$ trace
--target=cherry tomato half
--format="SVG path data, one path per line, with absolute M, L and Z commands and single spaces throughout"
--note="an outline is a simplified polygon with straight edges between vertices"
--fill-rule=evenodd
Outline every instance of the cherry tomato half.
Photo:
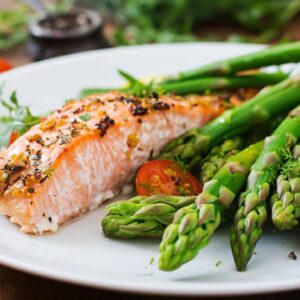
M 154 160 L 146 163 L 141 167 L 137 175 L 136 182 L 136 187 L 138 195 L 143 195 L 148 196 L 156 194 L 179 195 L 186 196 L 191 195 L 195 195 L 199 194 L 202 190 L 202 186 L 200 182 L 189 172 L 185 170 L 178 164 L 174 161 L 168 160 Z

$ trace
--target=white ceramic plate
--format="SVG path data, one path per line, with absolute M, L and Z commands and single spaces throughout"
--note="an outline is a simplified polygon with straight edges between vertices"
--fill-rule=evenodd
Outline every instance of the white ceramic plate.
M 105 215 L 104 206 L 64 226 L 55 234 L 40 236 L 31 236 L 20 233 L 18 227 L 9 223 L 5 217 L 0 217 L 0 263 L 28 272 L 51 278 L 94 287 L 155 294 L 192 295 L 217 295 L 246 294 L 286 290 L 300 287 L 300 262 L 290 260 L 287 255 L 293 250 L 300 255 L 299 231 L 283 232 L 273 232 L 271 228 L 265 232 L 257 247 L 255 255 L 249 264 L 247 272 L 240 273 L 236 271 L 231 255 L 228 238 L 228 227 L 218 231 L 207 248 L 203 250 L 195 260 L 187 264 L 177 271 L 169 273 L 159 271 L 156 266 L 159 240 L 120 241 L 105 239 L 100 228 L 100 220 Z M 93 86 L 116 86 L 122 82 L 116 71 L 121 68 L 138 76 L 172 73 L 223 58 L 242 54 L 260 49 L 261 46 L 209 43 L 199 43 L 195 44 L 160 45 L 120 48 L 91 52 L 54 59 L 22 67 L 2 75 L 0 81 L 5 80 L 5 96 L 15 89 L 23 103 L 31 103 L 35 112 L 42 112 L 59 107 L 65 99 L 76 96 L 81 88 Z M 153 264 L 149 263 L 152 257 L 156 258 Z M 219 261 L 223 262 L 217 268 L 216 264 Z

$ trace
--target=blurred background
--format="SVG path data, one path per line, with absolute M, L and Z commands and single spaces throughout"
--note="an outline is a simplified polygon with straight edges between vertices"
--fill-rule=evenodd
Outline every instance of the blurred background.
M 300 0 L 152 0 L 25 0 L 21 1 L 5 0 L 0 0 L 0 71 L 4 71 L 12 67 L 47 58 L 80 51 L 124 45 L 196 41 L 219 41 L 257 43 L 283 43 L 300 39 Z

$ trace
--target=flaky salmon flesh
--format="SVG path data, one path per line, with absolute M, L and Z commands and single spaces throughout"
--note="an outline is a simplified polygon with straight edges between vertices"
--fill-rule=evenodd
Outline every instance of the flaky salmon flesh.
M 146 161 L 159 154 L 164 145 L 174 138 L 182 134 L 189 129 L 202 126 L 223 112 L 230 101 L 225 97 L 221 96 L 157 96 L 140 98 L 115 92 L 93 95 L 78 101 L 70 102 L 54 113 L 41 123 L 33 127 L 5 150 L 0 153 L 0 213 L 9 217 L 11 222 L 20 225 L 22 232 L 37 234 L 49 231 L 56 231 L 61 224 L 99 206 L 102 202 L 115 196 L 120 192 L 123 186 L 130 182 L 138 168 Z

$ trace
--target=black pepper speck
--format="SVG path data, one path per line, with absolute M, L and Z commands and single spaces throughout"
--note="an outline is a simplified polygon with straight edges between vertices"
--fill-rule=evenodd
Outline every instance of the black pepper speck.
M 115 123 L 115 121 L 108 116 L 104 116 L 99 122 L 95 124 L 95 126 L 99 131 L 100 136 L 102 137 L 106 134 L 109 127 L 114 125 Z
M 159 102 L 154 103 L 153 106 L 153 110 L 168 110 L 170 109 L 170 105 L 164 102 L 159 101 Z
M 35 189 L 31 187 L 30 187 L 26 190 L 30 193 L 34 193 L 35 191 Z
M 138 104 L 139 105 L 133 106 L 130 107 L 130 112 L 135 116 L 142 115 L 146 115 L 148 110 L 149 109 L 145 108 L 142 106 Z

